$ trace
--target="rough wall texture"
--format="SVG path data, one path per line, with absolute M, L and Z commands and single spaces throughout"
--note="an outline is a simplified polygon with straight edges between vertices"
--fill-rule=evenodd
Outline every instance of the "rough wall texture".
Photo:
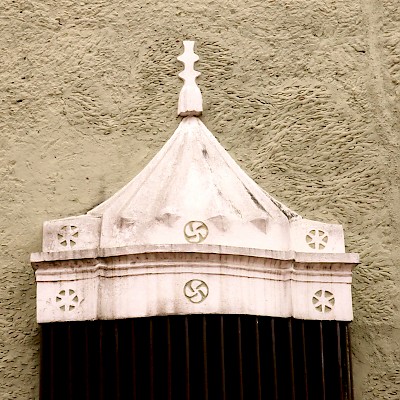
M 182 50 L 181 39 L 196 39 L 201 62 L 197 68 L 204 73 L 199 80 L 205 103 L 204 122 L 249 174 L 265 189 L 304 217 L 342 223 L 345 228 L 348 250 L 361 253 L 362 263 L 355 272 L 353 341 L 355 390 L 357 399 L 400 399 L 400 325 L 399 300 L 400 184 L 399 165 L 400 23 L 399 2 L 395 0 L 240 0 L 149 1 L 3 0 L 0 4 L 0 188 L 0 232 L 2 283 L 0 291 L 0 399 L 38 399 L 39 331 L 35 321 L 35 294 L 34 277 L 29 264 L 29 253 L 41 249 L 41 225 L 44 220 L 84 213 L 116 191 L 144 166 L 173 132 L 178 122 L 175 115 L 180 83 L 176 75 L 182 68 L 175 58 Z

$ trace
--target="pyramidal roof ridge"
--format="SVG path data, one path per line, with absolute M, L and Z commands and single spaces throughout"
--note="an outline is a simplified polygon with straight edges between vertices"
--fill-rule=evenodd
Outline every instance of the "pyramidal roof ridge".
M 272 217 L 278 210 L 289 219 L 301 217 L 299 215 L 274 198 L 264 190 L 246 173 L 239 166 L 200 119 L 195 117 L 184 117 L 175 132 L 154 157 L 132 180 L 111 197 L 91 210 L 86 214 L 98 217 L 102 216 L 106 210 L 114 204 L 120 204 L 119 210 L 125 209 L 125 218 L 126 214 L 127 203 L 133 200 L 138 191 L 149 191 L 148 183 L 151 175 L 157 176 L 159 171 L 164 177 L 166 168 L 170 169 L 173 176 L 173 169 L 178 168 L 189 171 L 191 167 L 200 169 L 203 175 L 208 175 L 211 180 L 213 174 L 218 173 L 218 169 L 224 164 L 224 173 L 230 173 L 237 184 L 243 186 L 248 195 L 248 201 L 254 203 L 260 211 L 259 213 L 249 212 L 255 217 L 259 214 L 266 213 Z M 177 156 L 183 151 L 195 151 L 200 149 L 203 157 L 195 157 L 195 153 L 190 157 L 185 157 L 180 164 Z M 193 165 L 201 158 L 206 158 L 207 162 L 200 166 Z M 152 179 L 158 183 L 156 190 L 162 190 L 159 179 Z M 143 211 L 136 207 L 136 212 L 143 215 Z M 216 156 L 209 158 L 210 152 Z M 238 188 L 232 187 L 230 193 Z M 246 210 L 240 210 L 244 215 Z M 174 209 L 173 204 L 168 207 Z M 192 144 L 197 141 L 197 146 Z M 184 148 L 185 143 L 188 150 Z M 168 189 L 172 187 L 167 184 Z

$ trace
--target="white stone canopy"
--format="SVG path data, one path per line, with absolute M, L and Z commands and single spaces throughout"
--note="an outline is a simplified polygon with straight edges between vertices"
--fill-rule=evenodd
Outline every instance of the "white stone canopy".
M 148 165 L 129 183 L 109 199 L 84 215 L 44 222 L 43 251 L 31 255 L 37 283 L 37 314 L 39 323 L 74 320 L 112 319 L 179 314 L 248 314 L 323 320 L 352 320 L 351 285 L 352 269 L 358 262 L 358 254 L 345 253 L 343 228 L 339 225 L 304 219 L 265 192 L 238 166 L 196 115 L 201 115 L 201 94 L 195 83 L 196 72 L 186 64 L 185 93 L 177 111 L 185 116 L 170 139 Z M 194 64 L 193 47 L 185 43 L 186 52 L 180 59 Z

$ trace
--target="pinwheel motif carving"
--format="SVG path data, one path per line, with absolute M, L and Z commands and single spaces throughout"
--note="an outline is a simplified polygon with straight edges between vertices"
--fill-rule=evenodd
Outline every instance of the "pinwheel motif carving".
M 184 230 L 184 235 L 186 240 L 190 243 L 200 243 L 204 241 L 207 237 L 209 232 L 207 226 L 204 222 L 200 221 L 190 221 L 185 225 Z
M 209 291 L 207 284 L 204 281 L 195 279 L 187 282 L 184 287 L 184 295 L 193 303 L 201 303 L 207 298 Z

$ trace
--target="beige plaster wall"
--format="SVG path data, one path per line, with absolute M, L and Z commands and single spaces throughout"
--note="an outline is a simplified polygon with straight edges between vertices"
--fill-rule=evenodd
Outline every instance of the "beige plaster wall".
M 38 399 L 39 331 L 35 321 L 35 287 L 28 254 L 41 248 L 41 224 L 45 220 L 83 213 L 107 198 L 128 181 L 146 164 L 173 132 L 178 123 L 175 113 L 180 83 L 176 74 L 182 69 L 175 57 L 182 52 L 181 39 L 196 39 L 201 62 L 197 68 L 204 73 L 199 80 L 205 103 L 204 121 L 225 147 L 261 186 L 304 217 L 342 223 L 345 228 L 348 251 L 361 253 L 362 263 L 354 274 L 354 322 L 352 326 L 356 399 L 400 399 L 400 335 L 399 292 L 400 229 L 399 160 L 400 5 L 398 0 L 319 0 L 143 1 L 1 0 L 0 5 L 0 254 L 2 283 L 0 287 L 0 399 Z

